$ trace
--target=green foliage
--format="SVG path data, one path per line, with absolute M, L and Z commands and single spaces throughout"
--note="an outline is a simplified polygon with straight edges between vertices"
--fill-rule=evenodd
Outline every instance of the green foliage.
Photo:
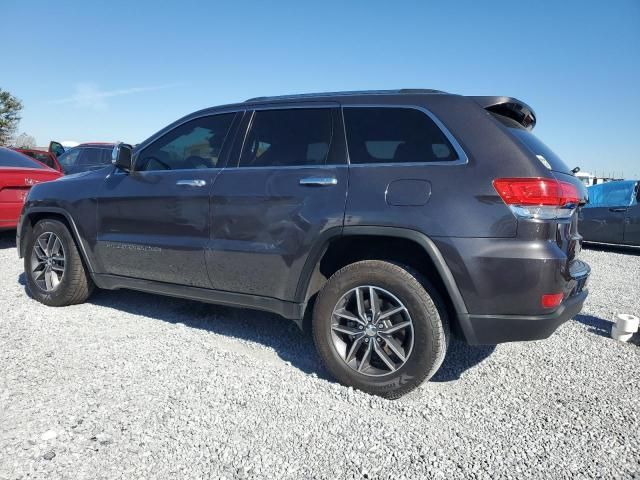
M 6 146 L 10 144 L 19 122 L 21 118 L 20 113 L 23 107 L 22 102 L 12 95 L 7 91 L 0 89 L 0 146 Z

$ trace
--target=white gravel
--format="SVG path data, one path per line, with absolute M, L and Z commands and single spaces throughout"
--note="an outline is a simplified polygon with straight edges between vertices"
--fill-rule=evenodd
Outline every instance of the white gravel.
M 0 479 L 209 478 L 640 478 L 640 348 L 637 343 L 623 344 L 607 338 L 615 312 L 640 314 L 640 255 L 587 249 L 581 257 L 592 265 L 591 294 L 582 315 L 565 325 L 547 341 L 474 348 L 453 341 L 443 368 L 433 380 L 400 401 L 387 401 L 333 383 L 322 369 L 310 341 L 286 321 L 272 315 L 126 291 L 97 292 L 86 305 L 55 309 L 44 306 L 27 297 L 12 234 L 0 234 Z

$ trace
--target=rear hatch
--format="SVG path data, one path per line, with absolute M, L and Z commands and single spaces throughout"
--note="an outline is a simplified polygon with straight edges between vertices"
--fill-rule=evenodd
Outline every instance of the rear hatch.
M 478 97 L 485 100 L 484 108 L 490 111 L 495 119 L 499 121 L 514 138 L 532 154 L 531 159 L 540 163 L 558 181 L 572 185 L 577 192 L 578 204 L 570 218 L 555 220 L 555 241 L 560 249 L 566 254 L 569 260 L 569 270 L 577 270 L 580 262 L 574 260 L 580 251 L 582 238 L 578 231 L 578 209 L 588 201 L 588 194 L 587 189 L 560 157 L 532 133 L 536 120 L 534 111 L 525 104 L 514 99 L 506 97 Z M 495 99 L 506 99 L 504 105 Z

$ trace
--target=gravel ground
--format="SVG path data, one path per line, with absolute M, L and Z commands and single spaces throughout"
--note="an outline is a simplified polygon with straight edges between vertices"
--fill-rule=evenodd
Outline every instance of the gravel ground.
M 453 341 L 444 366 L 434 379 L 399 401 L 386 401 L 331 382 L 320 365 L 311 342 L 291 324 L 276 316 L 127 291 L 97 292 L 86 305 L 55 309 L 44 306 L 27 297 L 11 233 L 0 236 L 0 479 L 29 478 L 72 479 L 133 478 L 640 478 L 640 421 L 637 414 L 640 397 L 640 348 L 637 343 L 623 344 L 608 338 L 614 312 L 640 313 L 640 256 L 629 252 L 586 250 L 581 257 L 592 265 L 591 294 L 582 315 L 564 325 L 547 341 L 472 348 Z

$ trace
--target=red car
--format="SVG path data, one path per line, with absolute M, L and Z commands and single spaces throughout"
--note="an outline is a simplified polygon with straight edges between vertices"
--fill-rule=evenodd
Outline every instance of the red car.
M 30 188 L 35 184 L 57 179 L 63 174 L 51 168 L 42 163 L 16 151 L 6 148 L 0 147 L 0 230 L 11 229 L 15 228 L 25 200 Z

